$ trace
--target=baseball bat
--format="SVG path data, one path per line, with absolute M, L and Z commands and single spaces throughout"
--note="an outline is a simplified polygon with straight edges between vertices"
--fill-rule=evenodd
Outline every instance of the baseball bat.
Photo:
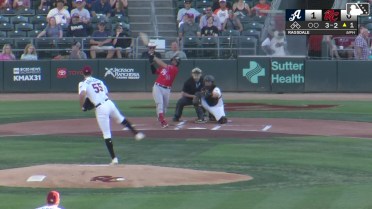
M 142 42 L 144 45 L 145 46 L 147 46 L 149 42 L 149 38 L 147 34 L 143 32 L 139 32 L 139 37 Z

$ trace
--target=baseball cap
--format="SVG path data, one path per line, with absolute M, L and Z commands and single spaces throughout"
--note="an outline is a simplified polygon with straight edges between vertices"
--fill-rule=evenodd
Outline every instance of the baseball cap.
M 92 68 L 89 66 L 84 66 L 82 70 L 83 74 L 85 75 L 93 73 L 92 72 Z
M 226 0 L 219 0 L 219 2 L 226 2 Z
M 190 13 L 186 13 L 186 16 L 190 18 L 194 18 L 194 14 Z
M 106 23 L 106 21 L 104 20 L 100 20 L 98 24 L 101 25 L 105 25 Z
M 76 4 L 78 2 L 83 2 L 83 0 L 75 0 Z
M 58 205 L 60 201 L 60 197 L 58 192 L 56 191 L 50 191 L 47 195 L 47 204 L 56 205 Z
M 157 46 L 156 43 L 152 42 L 149 42 L 148 45 L 148 47 L 156 47 Z
M 192 71 L 193 74 L 201 74 L 202 72 L 202 70 L 201 69 L 196 67 L 196 69 L 195 67 Z

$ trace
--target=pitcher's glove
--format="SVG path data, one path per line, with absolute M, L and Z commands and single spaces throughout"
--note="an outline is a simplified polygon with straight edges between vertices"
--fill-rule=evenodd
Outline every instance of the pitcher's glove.
M 82 111 L 86 111 L 91 110 L 95 108 L 95 105 L 91 102 L 89 98 L 86 98 L 82 108 Z

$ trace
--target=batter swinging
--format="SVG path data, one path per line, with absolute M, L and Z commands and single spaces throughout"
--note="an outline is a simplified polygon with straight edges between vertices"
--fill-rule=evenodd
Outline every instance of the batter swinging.
M 83 111 L 87 111 L 85 110 L 84 103 L 87 97 L 95 106 L 95 112 L 97 121 L 100 129 L 103 134 L 103 137 L 108 150 L 112 159 L 111 165 L 118 164 L 118 159 L 115 154 L 113 147 L 113 144 L 111 139 L 110 118 L 113 118 L 118 124 L 122 123 L 121 124 L 129 129 L 134 135 L 136 140 L 141 140 L 146 136 L 142 133 L 137 131 L 131 124 L 119 111 L 113 102 L 109 99 L 107 87 L 105 85 L 102 81 L 91 76 L 92 74 L 92 70 L 90 66 L 85 66 L 82 70 L 84 77 L 84 81 L 79 83 L 79 93 L 80 105 Z
M 156 57 L 151 53 L 149 53 L 149 61 L 151 65 L 151 69 L 153 74 L 158 74 L 158 76 L 153 87 L 152 93 L 154 100 L 156 104 L 156 109 L 157 115 L 162 127 L 164 128 L 168 127 L 168 123 L 165 119 L 165 115 L 167 108 L 169 104 L 169 99 L 172 85 L 175 78 L 179 71 L 178 67 L 180 63 L 180 59 L 177 55 L 170 59 L 172 65 L 168 65 L 160 59 Z M 159 67 L 156 69 L 154 65 L 154 61 Z

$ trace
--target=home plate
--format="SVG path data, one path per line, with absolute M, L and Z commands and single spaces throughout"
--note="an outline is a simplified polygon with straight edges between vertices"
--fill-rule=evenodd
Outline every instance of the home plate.
M 27 182 L 41 182 L 47 177 L 44 175 L 32 175 L 34 176 L 30 176 L 27 180 Z
M 204 130 L 208 128 L 198 127 L 191 127 L 186 129 L 199 130 Z

